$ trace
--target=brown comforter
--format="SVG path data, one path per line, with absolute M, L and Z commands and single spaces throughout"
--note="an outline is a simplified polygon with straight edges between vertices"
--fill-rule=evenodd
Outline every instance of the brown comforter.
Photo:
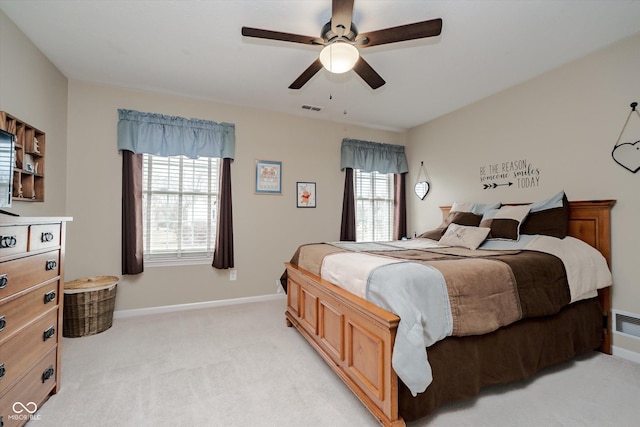
M 498 251 L 475 250 L 454 247 L 450 248 L 397 250 L 389 251 L 366 251 L 371 254 L 421 263 L 437 269 L 445 279 L 453 320 L 453 336 L 463 336 L 487 333 L 521 319 L 555 314 L 570 303 L 571 297 L 564 266 L 561 260 L 555 256 L 541 252 L 522 250 Z M 302 245 L 293 257 L 291 262 L 319 276 L 322 262 L 326 255 L 346 250 L 328 244 Z

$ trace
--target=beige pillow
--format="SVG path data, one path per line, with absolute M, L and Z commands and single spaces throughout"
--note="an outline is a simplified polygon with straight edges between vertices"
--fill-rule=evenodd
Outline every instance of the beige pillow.
M 464 226 L 452 223 L 448 227 L 441 239 L 439 241 L 440 244 L 445 245 L 464 247 L 470 249 L 477 249 L 486 238 L 490 231 L 490 228 L 482 227 Z

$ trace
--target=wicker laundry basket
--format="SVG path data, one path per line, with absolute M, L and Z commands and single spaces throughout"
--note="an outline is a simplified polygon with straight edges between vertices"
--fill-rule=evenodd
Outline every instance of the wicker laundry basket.
M 96 334 L 108 329 L 112 326 L 117 284 L 120 278 L 113 276 L 95 276 L 64 283 L 63 337 L 79 337 Z

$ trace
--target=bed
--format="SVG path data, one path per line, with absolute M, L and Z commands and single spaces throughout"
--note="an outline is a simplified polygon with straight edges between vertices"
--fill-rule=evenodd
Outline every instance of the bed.
M 417 393 L 400 380 L 392 364 L 400 317 L 385 309 L 338 286 L 299 266 L 295 255 L 286 265 L 287 306 L 285 315 L 287 326 L 294 326 L 379 421 L 384 426 L 398 426 L 426 416 L 445 403 L 474 397 L 482 387 L 524 379 L 549 366 L 571 359 L 577 355 L 596 349 L 611 354 L 610 321 L 610 287 L 599 289 L 596 296 L 575 301 L 551 315 L 523 318 L 487 333 L 444 337 L 426 348 L 432 377 L 425 391 Z M 567 202 L 568 216 L 567 235 L 585 242 L 599 251 L 608 265 L 611 259 L 610 212 L 615 200 Z M 448 217 L 452 207 L 442 207 L 443 218 Z

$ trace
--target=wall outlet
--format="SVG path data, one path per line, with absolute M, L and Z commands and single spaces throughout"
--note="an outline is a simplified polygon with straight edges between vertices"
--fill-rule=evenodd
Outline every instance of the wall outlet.
M 281 284 L 280 281 L 281 280 L 276 279 L 276 293 L 283 293 L 283 289 Z
M 231 281 L 235 281 L 237 278 L 237 271 L 235 269 L 231 269 L 229 273 L 229 278 Z

